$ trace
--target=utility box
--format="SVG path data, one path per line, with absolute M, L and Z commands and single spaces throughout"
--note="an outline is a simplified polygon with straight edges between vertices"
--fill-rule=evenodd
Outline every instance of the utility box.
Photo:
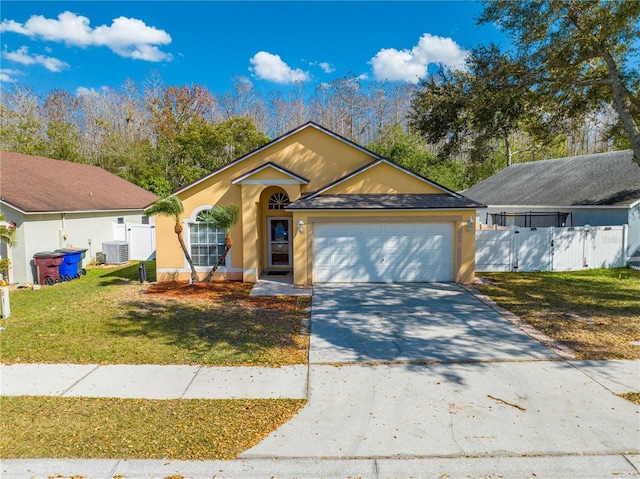
M 102 251 L 105 256 L 105 264 L 126 264 L 129 260 L 129 244 L 125 241 L 112 241 L 108 242 L 102 242 Z
M 6 318 L 10 316 L 10 307 L 9 288 L 6 286 L 0 286 L 0 312 L 2 318 Z

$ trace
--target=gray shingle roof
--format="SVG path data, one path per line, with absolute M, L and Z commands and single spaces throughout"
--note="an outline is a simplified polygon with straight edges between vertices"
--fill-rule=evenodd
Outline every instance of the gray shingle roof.
M 501 171 L 491 177 L 464 191 L 464 195 L 476 201 L 490 205 L 564 206 L 591 205 L 628 206 L 640 199 L 640 167 L 632 161 L 632 150 L 622 151 L 516 164 Z
M 11 152 L 0 151 L 0 198 L 8 204 L 26 213 L 43 212 L 104 211 L 141 210 L 157 199 L 156 195 L 98 167 L 94 166 Z
M 471 209 L 480 208 L 485 206 L 463 197 L 457 197 L 447 194 L 342 194 L 338 195 L 327 195 L 301 199 L 293 203 L 285 209 L 290 210 L 319 209 L 342 210 L 393 210 L 414 209 L 418 210 L 429 209 Z

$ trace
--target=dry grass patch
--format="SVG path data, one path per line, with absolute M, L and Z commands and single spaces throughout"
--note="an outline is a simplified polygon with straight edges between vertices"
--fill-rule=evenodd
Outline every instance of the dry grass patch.
M 272 431 L 293 417 L 304 404 L 304 400 L 269 399 L 241 400 L 141 400 L 100 398 L 10 397 L 0 397 L 2 409 L 0 444 L 3 458 L 119 458 L 193 460 L 234 459 L 243 451 L 257 444 Z
M 475 286 L 497 303 L 550 337 L 566 345 L 577 353 L 577 359 L 605 360 L 610 359 L 640 359 L 640 347 L 632 343 L 640 341 L 640 272 L 628 269 L 602 269 L 576 272 L 554 273 L 482 273 L 491 283 Z

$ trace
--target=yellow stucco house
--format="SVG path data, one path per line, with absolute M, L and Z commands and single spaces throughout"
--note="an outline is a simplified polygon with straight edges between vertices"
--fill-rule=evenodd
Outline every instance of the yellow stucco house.
M 224 233 L 198 220 L 202 212 L 219 205 L 237 204 L 241 213 L 241 219 L 231 233 L 233 244 L 226 261 L 213 278 L 255 282 L 261 275 L 290 274 L 295 285 L 305 286 L 321 282 L 422 282 L 437 281 L 472 282 L 474 274 L 476 208 L 484 206 L 412 172 L 314 123 L 307 123 L 174 193 L 183 201 L 185 211 L 183 221 L 185 242 L 202 278 L 224 250 Z M 190 270 L 174 233 L 174 222 L 168 218 L 156 217 L 157 272 L 159 281 L 188 279 Z

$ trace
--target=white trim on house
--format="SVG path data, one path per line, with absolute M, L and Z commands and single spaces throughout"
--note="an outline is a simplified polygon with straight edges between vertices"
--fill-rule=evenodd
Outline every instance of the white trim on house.
M 0 205 L 5 205 L 24 215 L 35 215 L 58 214 L 85 214 L 106 213 L 110 213 L 114 214 L 122 212 L 122 213 L 141 212 L 144 214 L 144 208 L 116 209 L 81 210 L 58 210 L 36 211 L 25 211 L 9 202 L 0 199 Z
M 286 185 L 300 184 L 300 182 L 295 180 L 289 180 L 267 179 L 261 180 L 244 180 L 239 184 L 248 185 L 275 185 L 288 184 Z

